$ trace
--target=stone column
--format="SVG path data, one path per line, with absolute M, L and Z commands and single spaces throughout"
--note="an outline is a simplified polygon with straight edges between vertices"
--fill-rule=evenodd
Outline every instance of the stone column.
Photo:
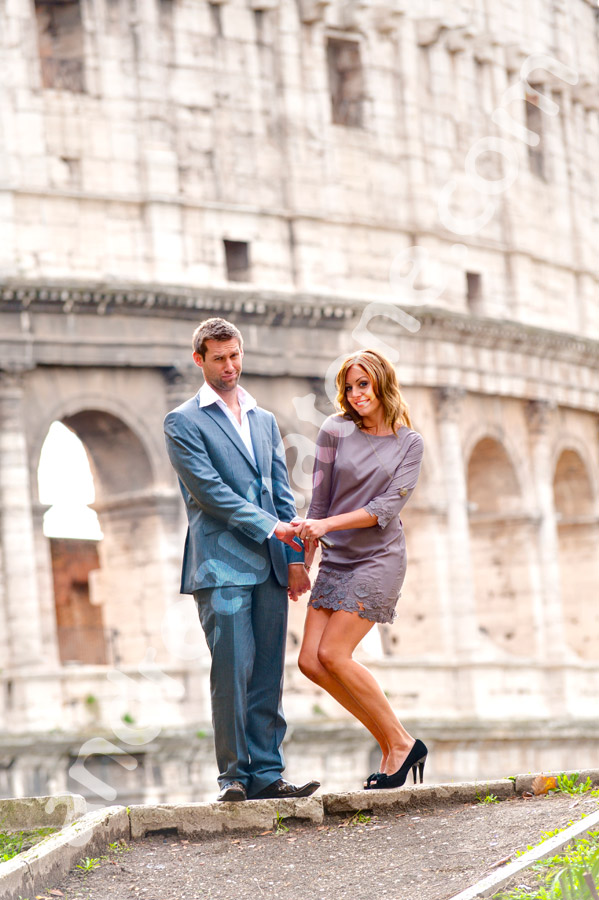
M 36 566 L 36 553 L 26 435 L 24 429 L 23 406 L 23 375 L 16 373 L 0 372 L 0 538 L 2 558 L 5 627 L 8 638 L 8 664 L 13 669 L 40 666 L 43 646 Z
M 443 387 L 436 390 L 436 399 L 441 456 L 447 499 L 447 545 L 451 603 L 451 639 L 449 643 L 454 654 L 460 658 L 473 658 L 482 654 L 483 645 L 487 645 L 477 627 L 474 585 L 472 575 L 465 466 L 462 451 L 460 428 L 461 412 L 466 390 L 453 387 Z
M 203 376 L 200 370 L 191 360 L 187 365 L 170 368 L 164 372 L 166 387 L 166 405 L 165 414 L 195 395 L 203 383 Z M 187 528 L 187 517 L 182 499 L 181 499 L 177 521 L 176 547 L 171 546 L 171 556 L 179 561 Z M 172 475 L 172 484 L 178 495 L 180 495 L 177 479 L 173 470 Z
M 538 531 L 538 551 L 542 600 L 541 609 L 534 617 L 537 631 L 537 656 L 547 662 L 567 656 L 564 634 L 564 622 L 561 590 L 558 534 L 554 498 L 553 480 L 554 476 L 549 435 L 551 419 L 556 404 L 535 400 L 528 403 L 526 412 L 529 425 L 532 475 L 540 520 Z
M 32 497 L 32 510 L 34 541 L 36 549 L 36 558 L 38 592 L 41 627 L 44 638 L 43 645 L 44 661 L 46 665 L 55 666 L 60 666 L 60 657 L 58 645 L 57 622 L 50 540 L 44 535 L 43 526 L 44 515 L 50 507 L 40 503 Z

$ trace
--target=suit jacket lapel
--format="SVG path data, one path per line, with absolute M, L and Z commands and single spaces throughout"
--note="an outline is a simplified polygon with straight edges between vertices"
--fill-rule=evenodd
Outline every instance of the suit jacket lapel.
M 256 414 L 254 409 L 249 411 L 248 416 L 253 447 L 259 471 L 263 475 L 270 475 L 270 470 L 266 459 L 265 444 L 259 418 Z
M 253 468 L 258 471 L 258 467 L 252 458 L 239 434 L 224 412 L 216 405 L 216 404 L 212 404 L 201 409 L 220 427 L 223 432 L 235 446 Z

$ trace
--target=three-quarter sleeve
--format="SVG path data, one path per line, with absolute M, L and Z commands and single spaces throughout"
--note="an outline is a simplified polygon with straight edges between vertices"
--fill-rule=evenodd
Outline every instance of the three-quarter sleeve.
M 377 517 L 379 528 L 384 529 L 392 519 L 398 516 L 412 494 L 418 480 L 423 454 L 423 440 L 420 434 L 414 432 L 411 442 L 403 458 L 399 464 L 387 489 L 369 502 L 364 508 L 369 514 Z
M 330 419 L 328 419 L 320 430 L 316 442 L 315 461 L 312 479 L 312 498 L 306 518 L 322 519 L 328 516 L 330 505 L 333 472 L 339 436 Z

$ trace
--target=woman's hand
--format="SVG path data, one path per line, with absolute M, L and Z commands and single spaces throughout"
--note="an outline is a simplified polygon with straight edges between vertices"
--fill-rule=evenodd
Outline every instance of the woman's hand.
M 311 542 L 316 542 L 321 537 L 327 533 L 328 527 L 328 519 L 307 519 L 290 523 L 295 531 L 297 536 L 303 540 L 307 540 Z
M 309 571 L 311 567 L 315 557 L 317 548 L 317 542 L 307 539 L 303 541 L 304 545 L 304 564 L 307 571 Z

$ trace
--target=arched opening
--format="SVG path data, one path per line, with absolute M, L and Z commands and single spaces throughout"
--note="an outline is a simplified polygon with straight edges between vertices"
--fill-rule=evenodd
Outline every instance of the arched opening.
M 470 526 L 472 564 L 477 614 L 480 630 L 505 651 L 522 656 L 531 655 L 534 646 L 530 567 L 534 552 L 533 523 L 523 514 L 520 488 L 514 467 L 504 447 L 495 438 L 485 437 L 477 443 L 471 454 L 467 471 L 467 490 Z
M 556 466 L 553 484 L 555 509 L 557 517 L 562 600 L 567 644 L 583 658 L 596 660 L 599 653 L 599 612 L 596 601 L 599 578 L 599 523 L 594 513 L 594 497 L 586 465 L 580 455 L 574 449 L 567 449 L 561 453 Z
M 64 417 L 61 426 L 78 446 L 88 462 L 88 480 L 86 500 L 91 504 L 90 489 L 95 493 L 92 512 L 96 514 L 103 540 L 94 540 L 71 533 L 57 537 L 50 537 L 56 607 L 61 659 L 65 662 L 118 664 L 138 663 L 150 647 L 160 648 L 159 629 L 166 596 L 164 554 L 164 516 L 174 516 L 173 502 L 165 502 L 166 513 L 154 488 L 151 463 L 141 439 L 127 423 L 113 414 L 97 409 L 85 409 Z M 66 460 L 66 469 L 56 483 L 63 485 L 63 494 L 76 482 Z
M 90 573 L 99 568 L 98 542 L 103 538 L 96 512 L 89 506 L 95 498 L 93 478 L 84 446 L 75 434 L 60 422 L 53 422 L 42 447 L 38 471 L 39 500 L 49 507 L 44 516 L 44 534 L 49 538 L 59 659 L 63 663 L 105 664 L 107 660 L 105 638 L 101 607 L 90 602 Z

